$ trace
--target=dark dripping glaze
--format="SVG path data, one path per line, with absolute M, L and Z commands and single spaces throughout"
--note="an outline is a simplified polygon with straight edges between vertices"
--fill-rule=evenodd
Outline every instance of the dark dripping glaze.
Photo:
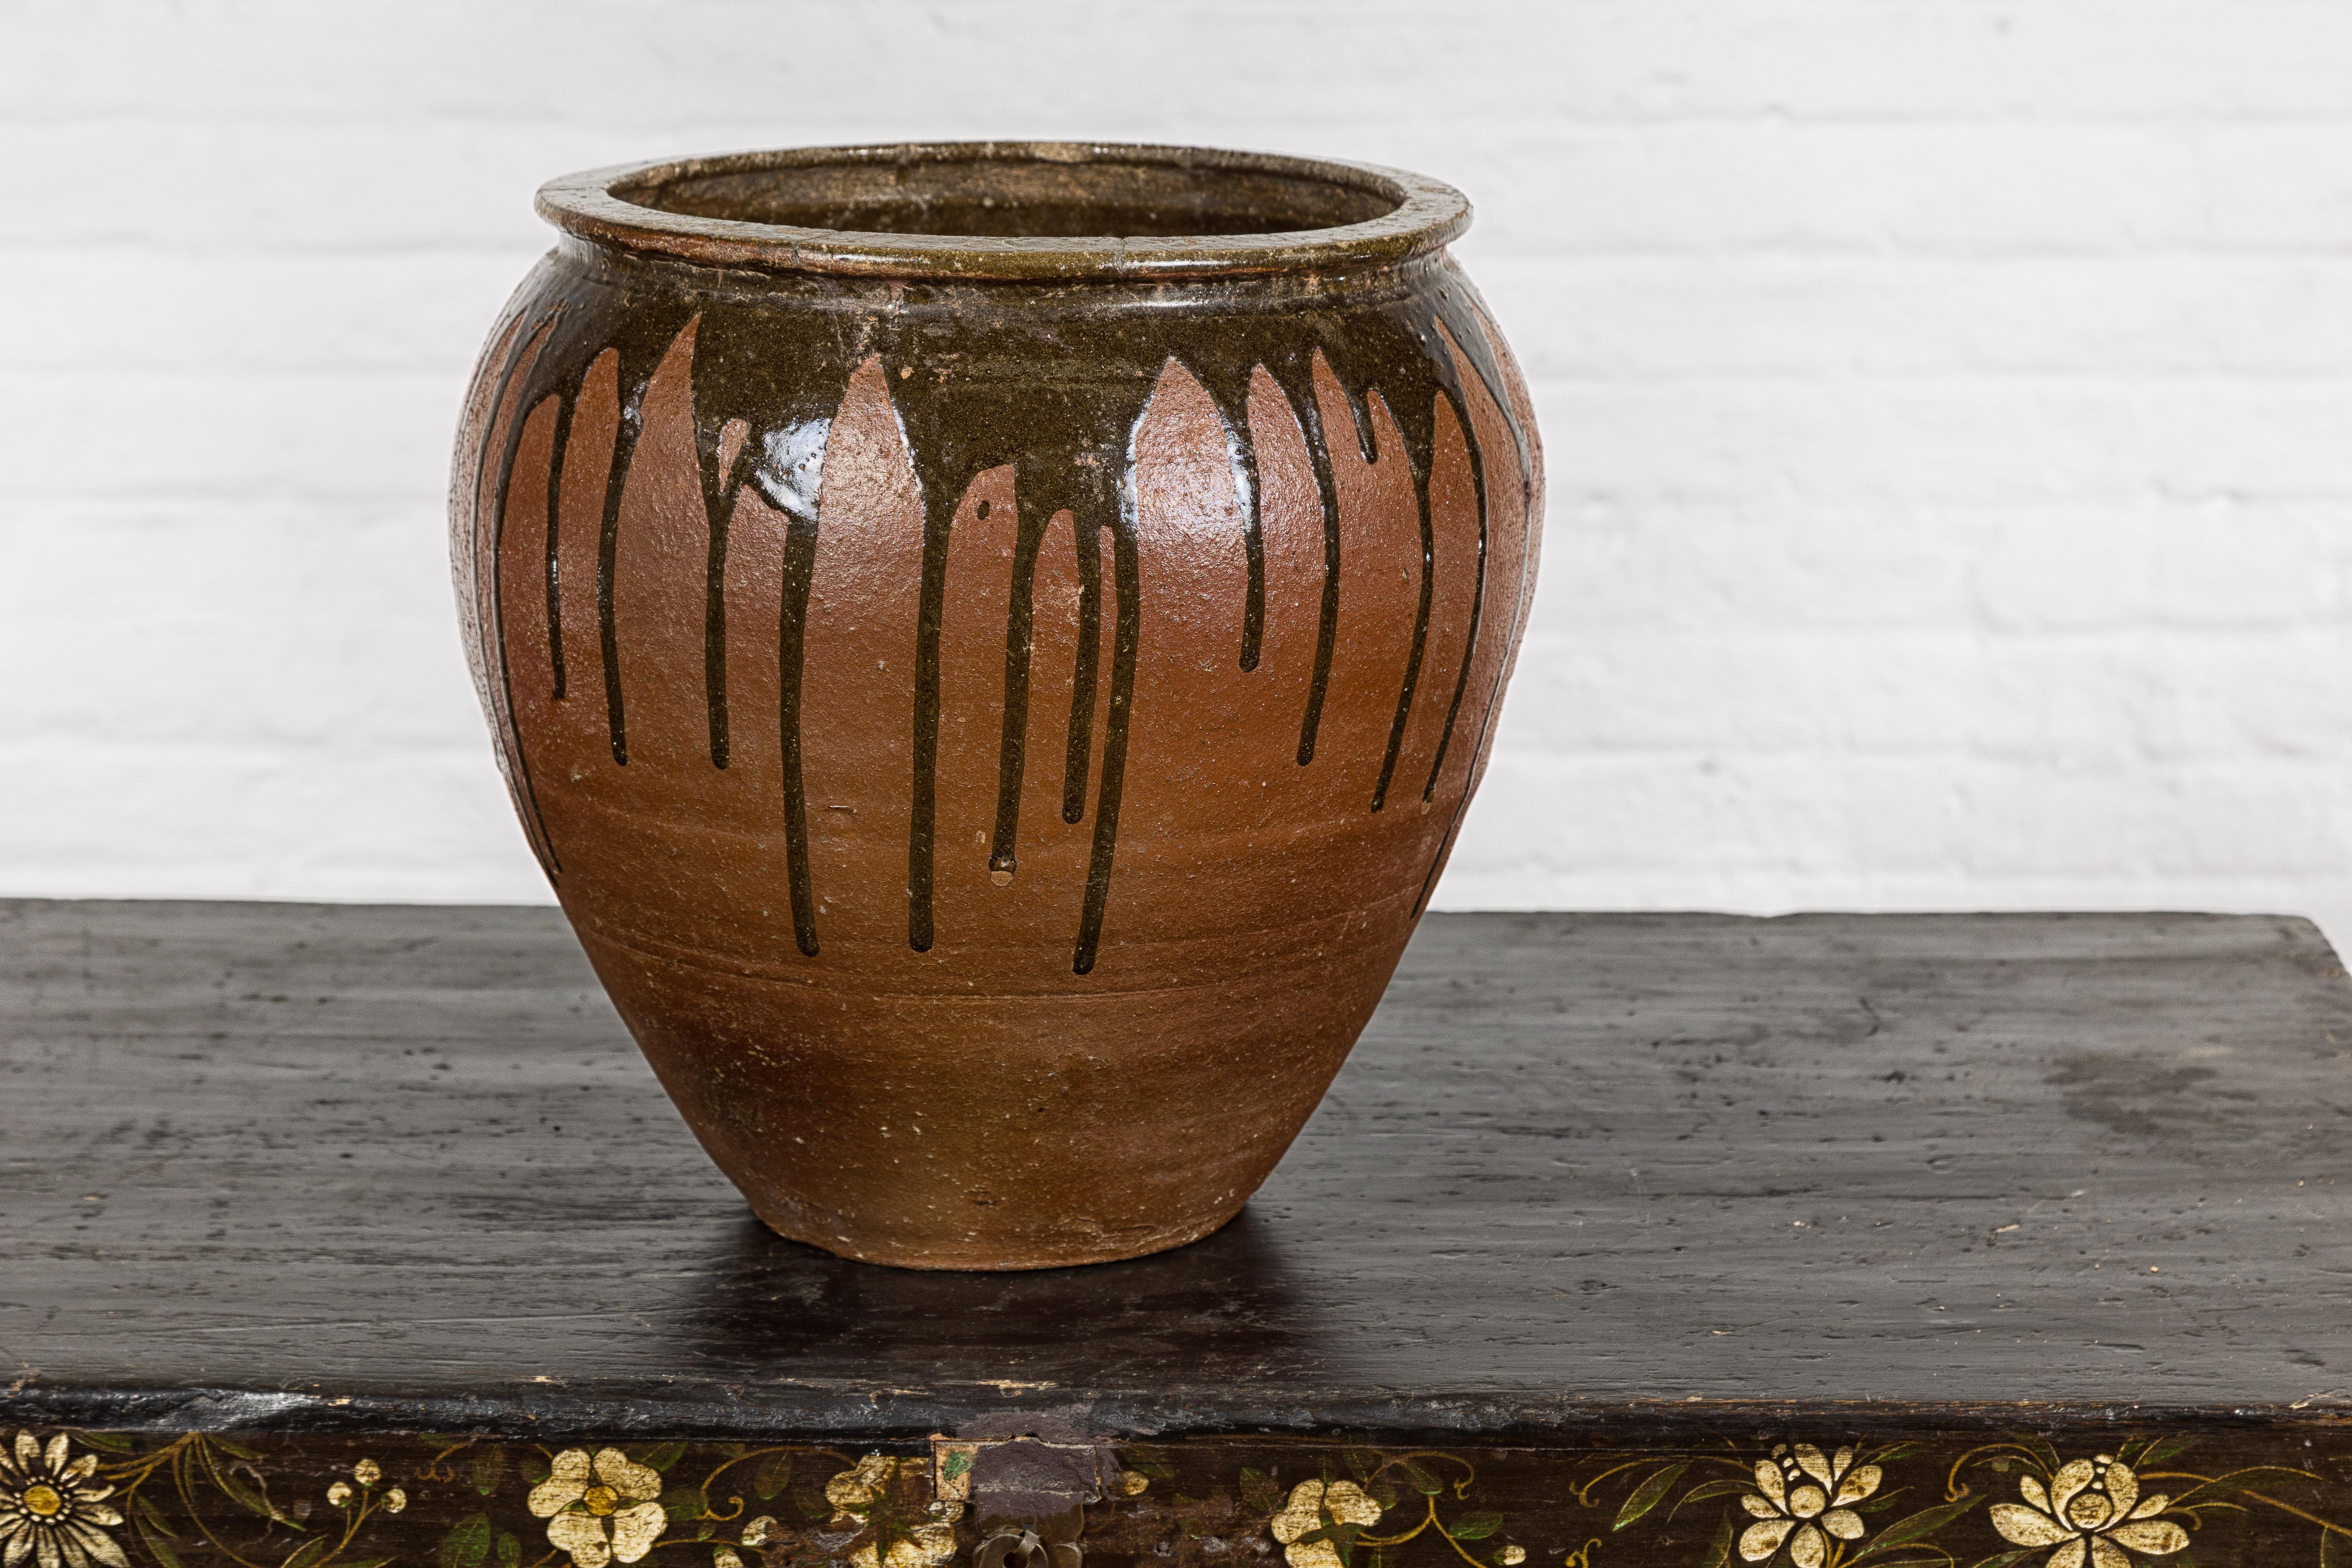
M 1281 276 L 1182 285 L 880 282 L 735 271 L 632 257 L 571 239 L 520 290 L 480 374 L 494 389 L 469 457 L 489 516 L 487 678 L 504 699 L 500 736 L 541 864 L 560 887 L 562 872 L 516 733 L 499 563 L 508 528 L 544 529 L 549 659 L 557 700 L 602 701 L 613 765 L 629 765 L 629 710 L 613 599 L 624 490 L 655 370 L 682 342 L 690 350 L 694 434 L 709 538 L 704 644 L 709 766 L 724 770 L 732 757 L 725 588 L 729 523 L 747 483 L 787 519 L 778 658 L 783 763 L 775 816 L 785 839 L 793 925 L 801 953 L 819 952 L 819 892 L 812 884 L 799 710 L 804 626 L 819 526 L 816 491 L 808 486 L 853 373 L 878 359 L 919 484 L 924 515 L 907 856 L 908 943 L 917 952 L 932 948 L 940 637 L 951 527 L 978 475 L 1010 466 L 1017 511 L 992 870 L 1009 876 L 1018 863 L 1022 792 L 1047 790 L 1075 825 L 1094 791 L 1093 843 L 1070 957 L 1076 974 L 1092 971 L 1112 889 L 1140 625 L 1130 443 L 1162 370 L 1172 359 L 1200 382 L 1222 416 L 1244 525 L 1248 595 L 1234 660 L 1244 672 L 1258 666 L 1266 600 L 1257 459 L 1245 405 L 1255 373 L 1270 375 L 1302 430 L 1322 507 L 1325 560 L 1314 669 L 1297 721 L 1297 765 L 1312 767 L 1339 620 L 1343 539 L 1330 441 L 1314 388 L 1319 361 L 1344 391 L 1363 458 L 1377 458 L 1370 398 L 1377 392 L 1401 436 L 1421 527 L 1420 605 L 1369 814 L 1403 795 L 1430 801 L 1454 745 L 1475 746 L 1497 692 L 1469 690 L 1482 627 L 1510 637 L 1519 605 L 1487 604 L 1488 494 L 1496 466 L 1482 448 L 1454 353 L 1469 365 L 1516 438 L 1507 463 L 1531 505 L 1534 469 L 1480 306 L 1462 275 L 1438 257 L 1342 278 Z M 593 629 L 562 621 L 554 484 L 542 517 L 510 514 L 526 423 L 552 403 L 551 474 L 560 478 L 582 386 L 605 354 L 615 359 L 622 416 L 604 492 Z M 1035 758 L 1026 747 L 1034 574 L 1049 522 L 1066 510 L 1076 521 L 1081 627 L 1066 758 Z M 1429 489 L 1443 405 L 1466 445 L 1479 521 L 1468 616 L 1450 691 L 1420 692 L 1437 585 Z M 1395 777 L 1415 701 L 1445 704 L 1427 773 Z M 583 692 L 564 653 L 593 635 L 601 647 L 604 690 Z M 1087 778 L 1097 688 L 1109 686 L 1097 777 Z M 1416 913 L 1458 826 L 1458 806 L 1415 900 Z M 1107 670 L 1097 628 L 1113 627 Z

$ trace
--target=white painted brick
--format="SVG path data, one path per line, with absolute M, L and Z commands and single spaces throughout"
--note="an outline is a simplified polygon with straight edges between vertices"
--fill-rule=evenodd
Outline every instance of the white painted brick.
M 2230 255 L 2206 252 L 2021 258 L 1743 255 L 1498 258 L 1477 270 L 1483 294 L 1528 347 L 1528 373 L 1538 378 L 1904 375 L 1952 372 L 2130 376 L 2339 374 L 2352 360 L 2352 254 Z
M 308 373 L 345 375 L 388 371 L 465 375 L 479 348 L 480 336 L 537 252 L 527 247 L 430 252 L 393 257 L 229 251 L 174 255 L 164 266 L 135 245 L 0 248 L 0 297 L 40 302 L 12 319 L 6 372 L 75 370 L 97 363 L 119 371 L 233 374 Z
M 83 497 L 222 500 L 244 495 L 331 501 L 400 496 L 429 500 L 445 484 L 457 412 L 465 388 L 463 369 L 446 374 L 397 374 L 145 372 L 0 373 L 0 417 L 22 444 L 20 455 L 0 473 L 0 506 L 55 505 Z
M 998 134 L 1204 141 L 1327 153 L 1426 169 L 1469 190 L 1480 219 L 1459 250 L 1517 342 L 1545 422 L 1554 501 L 1546 574 L 1492 769 L 1438 902 L 1645 907 L 2205 906 L 2310 910 L 2352 936 L 2352 8 L 2336 0 L 1329 0 L 759 4 L 745 0 L 18 0 L 0 49 L 0 137 L 13 156 L 0 226 L 0 431 L 1 892 L 544 899 L 503 798 L 459 655 L 441 549 L 449 425 L 481 331 L 548 236 L 528 206 L 540 180 L 593 163 L 736 145 Z
M 11 704 L 11 731 L 21 737 L 246 747 L 293 756 L 354 748 L 467 750 L 482 738 L 462 657 L 451 634 L 444 523 L 434 508 L 256 506 L 184 507 L 175 516 L 89 507 L 43 509 L 38 520 L 0 522 L 0 555 L 11 567 L 0 583 L 0 666 L 42 676 L 19 689 Z M 128 578 L 145 586 L 134 616 L 95 616 Z
M 1537 383 L 1554 462 L 1553 494 L 1563 500 L 1699 501 L 1732 506 L 1748 498 L 1835 504 L 1862 499 L 1975 504 L 2032 500 L 2140 500 L 2150 497 L 2352 498 L 2352 442 L 2341 438 L 2352 416 L 2352 376 L 2212 380 L 2192 384 L 2158 378 L 1880 376 L 1748 378 L 1667 383 Z
M 1287 114 L 1307 122 L 1387 113 L 1654 118 L 1784 116 L 1823 118 L 2326 116 L 2341 110 L 2352 20 L 2334 0 L 2073 0 L 2058 4 L 1953 4 L 1948 0 L 1615 0 L 1528 4 L 1517 0 L 1330 0 L 1277 5 L 1244 0 L 1136 6 L 973 0 L 957 5 L 700 3 L 651 5 L 512 0 L 499 5 L 347 0 L 327 12 L 305 0 L 159 6 L 48 0 L 15 7 L 29 20 L 0 68 L 0 95 L 15 105 L 82 101 L 103 112 L 145 112 L 160 101 L 182 112 L 561 119 L 573 117 L 645 130 L 711 114 L 713 103 L 795 116 L 813 100 L 836 114 L 978 116 L 1012 94 L 1029 113 L 1209 118 Z
M 1690 122 L 1497 127 L 1483 137 L 1454 126 L 1351 145 L 1359 155 L 1431 168 L 1480 199 L 1480 226 L 1467 256 L 1737 250 L 1990 256 L 2126 252 L 2153 247 L 2265 251 L 2352 245 L 2352 191 L 2324 173 L 2352 160 L 2352 120 L 2217 125 Z M 552 172 L 745 140 L 752 127 L 689 126 L 651 142 L 644 132 L 534 122 L 217 120 L 191 124 L 147 117 L 66 118 L 10 127 L 18 191 L 0 210 L 0 244 L 119 244 L 176 248 L 401 253 L 452 247 L 532 247 L 544 242 L 528 205 L 531 190 Z M 773 140 L 842 140 L 842 126 L 779 126 Z M 1333 151 L 1324 134 L 1281 139 L 1304 151 Z

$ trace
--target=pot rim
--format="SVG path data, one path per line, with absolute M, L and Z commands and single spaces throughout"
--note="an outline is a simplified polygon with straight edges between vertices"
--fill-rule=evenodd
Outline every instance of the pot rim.
M 1390 267 L 1441 249 L 1468 228 L 1473 209 L 1460 190 L 1427 176 L 1368 163 L 1202 147 L 1142 143 L 993 141 L 874 144 L 757 150 L 615 165 L 560 176 L 541 186 L 534 204 L 539 216 L 568 235 L 600 245 L 705 265 L 874 278 L 1000 281 L 1131 281 Z M 670 211 L 635 200 L 680 183 L 712 176 L 833 164 L 898 165 L 991 162 L 1139 165 L 1288 176 L 1394 201 L 1392 209 L 1360 222 L 1276 232 L 1128 237 L 924 234 L 795 226 Z

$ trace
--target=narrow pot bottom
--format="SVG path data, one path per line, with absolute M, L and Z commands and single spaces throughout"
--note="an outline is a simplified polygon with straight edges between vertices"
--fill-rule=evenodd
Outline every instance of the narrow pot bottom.
M 1143 1238 L 1128 1234 L 1092 1248 L 1069 1245 L 1040 1247 L 1024 1253 L 1009 1253 L 1000 1246 L 980 1246 L 967 1250 L 948 1243 L 918 1248 L 865 1245 L 777 1220 L 752 1205 L 752 1213 L 765 1227 L 782 1237 L 862 1263 L 926 1272 L 1022 1272 L 1126 1261 L 1186 1247 L 1216 1233 L 1240 1215 L 1244 1202 L 1200 1224 L 1167 1227 Z

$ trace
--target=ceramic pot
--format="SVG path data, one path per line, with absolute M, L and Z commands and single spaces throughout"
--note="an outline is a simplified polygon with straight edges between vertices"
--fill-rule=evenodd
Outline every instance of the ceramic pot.
M 550 183 L 538 208 L 562 233 L 493 330 L 467 403 L 452 484 L 454 563 L 475 675 L 524 830 L 610 995 L 697 1136 L 774 1230 L 853 1258 L 921 1268 L 1017 1268 L 1125 1258 L 1196 1239 L 1233 1216 L 1304 1124 L 1370 1015 L 1440 873 L 1477 779 L 1533 582 L 1540 462 L 1525 390 L 1491 320 L 1444 248 L 1470 219 L 1461 195 L 1426 178 L 1354 165 L 1171 147 L 959 144 L 784 151 L 604 170 Z

